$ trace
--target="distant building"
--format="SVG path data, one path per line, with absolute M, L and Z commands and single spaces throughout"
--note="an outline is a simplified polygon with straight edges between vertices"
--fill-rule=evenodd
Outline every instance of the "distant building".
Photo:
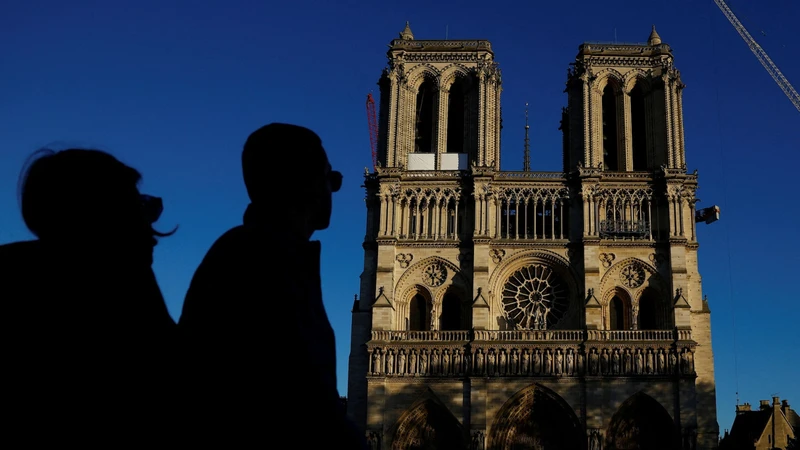
M 687 172 L 682 107 L 683 85 L 670 48 L 653 29 L 646 43 L 583 43 L 566 76 L 566 106 L 560 114 L 563 146 L 563 169 L 555 172 L 533 171 L 528 138 L 520 171 L 501 170 L 501 74 L 491 44 L 485 40 L 417 40 L 408 25 L 388 49 L 388 65 L 379 81 L 380 91 L 376 167 L 365 175 L 367 221 L 360 295 L 353 307 L 347 413 L 361 426 L 374 450 L 448 449 L 693 450 L 717 448 L 719 442 L 709 308 L 702 294 L 695 215 L 697 173 Z
M 787 400 L 780 401 L 778 396 L 774 396 L 771 405 L 769 400 L 761 400 L 759 409 L 754 411 L 749 403 L 736 406 L 736 416 L 730 431 L 726 430 L 719 446 L 719 450 L 769 450 L 778 449 L 782 450 L 795 449 L 800 449 L 798 441 L 800 430 L 800 417 L 796 411 L 791 408 Z

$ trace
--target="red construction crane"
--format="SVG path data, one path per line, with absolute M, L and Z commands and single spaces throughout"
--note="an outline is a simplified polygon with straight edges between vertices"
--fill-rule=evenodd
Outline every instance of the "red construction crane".
M 375 171 L 377 166 L 377 153 L 378 131 L 378 127 L 376 110 L 374 98 L 370 92 L 367 96 L 366 105 L 369 133 L 371 152 L 373 167 L 373 171 Z

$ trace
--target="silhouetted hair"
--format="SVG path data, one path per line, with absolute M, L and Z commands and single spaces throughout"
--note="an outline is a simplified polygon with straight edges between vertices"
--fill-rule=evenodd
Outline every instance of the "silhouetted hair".
M 102 226 L 102 219 L 117 212 L 121 202 L 126 194 L 138 195 L 136 188 L 142 177 L 138 171 L 124 164 L 108 153 L 99 150 L 74 148 L 60 151 L 45 149 L 39 150 L 29 157 L 20 180 L 20 204 L 23 220 L 30 231 L 39 238 L 53 236 L 67 232 L 81 231 L 86 233 L 94 226 Z M 168 236 L 175 232 L 177 228 L 168 233 L 163 233 L 152 230 L 154 236 Z
M 244 181 L 250 198 L 254 200 L 272 186 L 287 184 L 299 185 L 300 190 L 308 187 L 304 182 L 304 175 L 317 178 L 321 177 L 328 163 L 328 159 L 320 138 L 315 132 L 302 126 L 280 123 L 270 123 L 253 132 L 246 141 L 242 154 L 242 164 Z

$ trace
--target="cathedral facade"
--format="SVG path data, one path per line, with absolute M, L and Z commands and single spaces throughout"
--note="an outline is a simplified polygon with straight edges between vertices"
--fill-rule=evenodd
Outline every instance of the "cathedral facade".
M 653 30 L 646 44 L 582 44 L 566 80 L 567 105 L 562 111 L 563 171 L 530 172 L 527 158 L 523 171 L 502 171 L 500 145 L 502 76 L 488 40 L 416 40 L 408 25 L 388 50 L 389 63 L 380 78 L 378 164 L 365 177 L 367 220 L 360 294 L 353 306 L 347 406 L 350 417 L 362 427 L 373 449 L 716 449 L 718 434 L 709 310 L 702 294 L 695 220 L 697 173 L 687 173 L 684 147 L 681 76 L 673 64 L 672 49 Z

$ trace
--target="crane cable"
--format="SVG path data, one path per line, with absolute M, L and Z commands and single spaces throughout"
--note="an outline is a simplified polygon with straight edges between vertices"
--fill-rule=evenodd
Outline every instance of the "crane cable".
M 726 239 L 726 247 L 728 259 L 729 303 L 732 323 L 733 345 L 734 373 L 736 392 L 736 405 L 739 406 L 739 388 L 737 336 L 735 303 L 733 297 L 733 288 L 732 263 L 730 239 L 730 230 L 727 222 L 723 219 Z M 717 141 L 720 156 L 719 159 L 722 184 L 723 203 L 726 208 L 728 204 L 727 185 L 727 180 L 725 166 L 725 157 L 722 144 L 721 113 L 720 101 L 719 84 L 715 82 L 717 125 L 718 130 L 717 135 Z M 714 21 L 710 14 L 709 17 L 711 36 L 712 54 L 715 62 L 714 67 L 714 79 L 719 79 L 719 60 L 717 56 L 717 49 L 715 36 L 717 32 L 714 26 Z

